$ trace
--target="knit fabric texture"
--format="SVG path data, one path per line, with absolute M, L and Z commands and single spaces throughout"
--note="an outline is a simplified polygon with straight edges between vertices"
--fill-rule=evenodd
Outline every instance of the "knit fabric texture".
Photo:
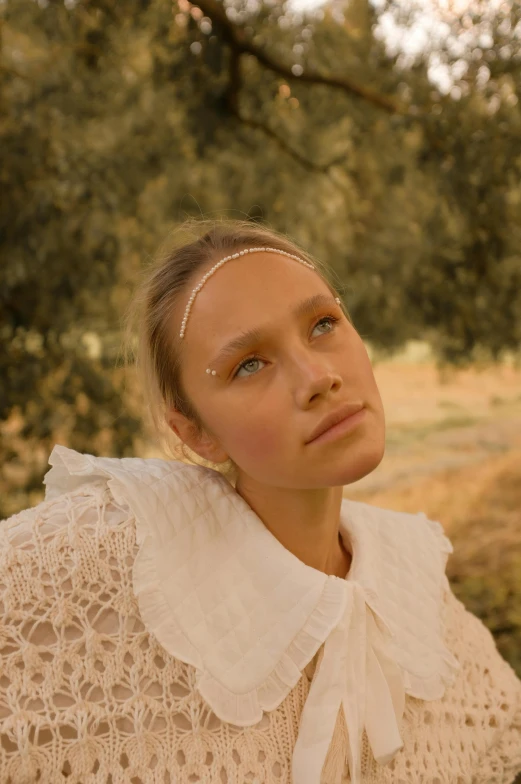
M 291 756 L 298 733 L 300 716 L 323 651 L 321 647 L 285 700 L 253 727 L 239 727 L 219 721 L 196 690 L 196 670 L 167 653 L 143 625 L 133 588 L 132 570 L 137 552 L 136 521 L 127 506 L 117 503 L 105 481 L 91 482 L 0 522 L 0 784 L 195 784 L 291 784 Z M 363 753 L 363 781 L 374 784 L 511 784 L 521 769 L 521 681 L 498 652 L 489 630 L 454 597 L 447 583 L 443 610 L 444 640 L 462 668 L 442 699 L 427 702 L 407 695 L 401 730 L 404 746 L 385 767 L 375 762 L 364 734 Z M 341 710 L 322 773 L 321 784 L 345 784 L 350 781 L 346 757 L 347 731 Z

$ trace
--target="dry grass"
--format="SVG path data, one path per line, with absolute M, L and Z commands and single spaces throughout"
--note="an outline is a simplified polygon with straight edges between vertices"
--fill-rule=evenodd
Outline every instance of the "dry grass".
M 379 506 L 411 512 L 423 511 L 429 518 L 440 521 L 454 546 L 454 553 L 449 559 L 448 574 L 455 592 L 472 612 L 481 617 L 494 635 L 500 651 L 521 676 L 521 373 L 505 368 L 483 374 L 473 371 L 453 375 L 450 383 L 442 383 L 430 366 L 405 367 L 388 363 L 376 371 L 386 410 L 388 423 L 388 449 L 382 465 L 368 477 L 346 488 L 345 495 Z
M 503 455 L 490 457 L 481 463 L 454 470 L 446 470 L 415 482 L 407 487 L 355 495 L 375 505 L 413 512 L 424 511 L 428 517 L 441 522 L 454 545 L 454 554 L 450 557 L 447 571 L 454 591 L 470 610 L 480 617 L 492 632 L 502 655 L 510 662 L 521 677 L 521 450 L 514 449 Z
M 515 449 L 504 455 L 491 457 L 481 463 L 454 470 L 446 470 L 397 489 L 387 489 L 372 493 L 358 493 L 351 496 L 378 506 L 413 512 L 423 511 L 431 519 L 440 521 L 454 546 L 454 553 L 450 558 L 449 567 L 452 574 L 469 573 L 482 575 L 488 573 L 500 574 L 512 561 L 521 556 L 521 450 Z

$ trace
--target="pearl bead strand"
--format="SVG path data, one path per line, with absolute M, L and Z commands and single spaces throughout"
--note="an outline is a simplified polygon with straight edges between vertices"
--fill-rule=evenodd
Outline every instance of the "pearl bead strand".
M 303 264 L 311 269 L 316 269 L 313 265 L 294 254 L 279 249 L 268 247 L 256 247 L 242 250 L 226 257 L 217 262 L 202 278 L 196 287 L 192 291 L 186 307 L 182 322 L 179 338 L 183 339 L 186 328 L 187 321 L 190 313 L 193 302 L 198 293 L 211 275 L 226 262 L 244 255 L 247 253 L 260 252 L 272 252 L 292 258 Z M 211 371 L 207 368 L 207 373 L 211 372 L 214 376 L 216 371 Z

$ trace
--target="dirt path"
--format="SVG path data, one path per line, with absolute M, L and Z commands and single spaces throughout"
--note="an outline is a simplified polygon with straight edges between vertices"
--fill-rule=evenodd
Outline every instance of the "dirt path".
M 452 468 L 456 469 L 521 448 L 521 371 L 510 367 L 453 372 L 449 377 L 441 378 L 431 364 L 408 364 L 394 361 L 375 366 L 375 373 L 385 407 L 387 423 L 387 444 L 385 457 L 379 467 L 368 476 L 346 488 L 346 494 L 354 497 L 367 496 L 391 488 L 401 489 L 424 478 Z

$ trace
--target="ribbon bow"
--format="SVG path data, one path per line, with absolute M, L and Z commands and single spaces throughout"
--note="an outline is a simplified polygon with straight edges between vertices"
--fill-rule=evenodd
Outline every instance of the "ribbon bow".
M 404 714 L 405 690 L 401 671 L 388 652 L 387 645 L 390 635 L 388 628 L 380 617 L 386 633 L 377 625 L 374 612 L 368 604 L 364 590 L 360 584 L 346 581 L 347 598 L 345 610 L 341 620 L 325 642 L 323 657 L 312 683 L 302 714 L 299 732 L 293 753 L 292 772 L 294 784 L 319 784 L 323 765 L 333 736 L 339 709 L 342 704 L 348 732 L 348 761 L 352 784 L 361 784 L 361 745 L 364 726 L 375 758 L 381 765 L 389 762 L 403 745 L 398 724 Z

